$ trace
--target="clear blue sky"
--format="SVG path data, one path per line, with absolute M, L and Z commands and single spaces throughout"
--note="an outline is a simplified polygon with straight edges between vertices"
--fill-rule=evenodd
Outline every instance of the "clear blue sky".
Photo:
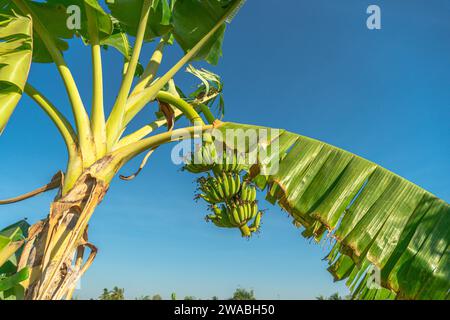
M 448 202 L 450 198 L 450 2 L 446 0 L 371 1 L 291 0 L 279 1 L 249 0 L 227 31 L 223 58 L 219 66 L 210 69 L 224 77 L 227 111 L 226 120 L 284 128 L 334 144 L 378 163 L 425 188 Z M 238 231 L 218 229 L 204 222 L 205 206 L 192 200 L 195 187 L 193 175 L 181 172 L 170 161 L 170 147 L 165 147 L 152 157 L 146 170 L 133 182 L 114 181 L 105 201 L 96 212 L 90 224 L 90 240 L 101 249 L 97 259 L 82 281 L 82 289 L 75 294 L 81 297 L 97 297 L 103 288 L 116 285 L 125 288 L 127 297 L 159 293 L 167 299 L 173 291 L 181 298 L 189 294 L 203 299 L 215 295 L 227 299 L 238 286 L 254 289 L 258 298 L 300 299 L 346 291 L 344 284 L 334 284 L 322 259 L 327 250 L 302 239 L 285 214 L 268 204 L 261 205 L 267 209 L 261 234 L 248 241 L 241 239 Z M 24 98 L 0 141 L 0 198 L 16 195 L 45 183 L 57 170 L 65 168 L 65 150 L 61 139 L 46 117 L 28 98 Z M 53 194 L 47 194 L 23 203 L 0 208 L 0 225 L 6 225 L 26 216 L 32 223 L 47 214 Z M 34 64 L 30 82 L 45 93 L 67 112 L 69 108 L 61 83 L 53 66 Z M 71 43 L 73 49 L 66 57 L 72 67 L 85 101 L 89 105 L 91 83 L 89 51 L 80 44 Z M 111 106 L 119 85 L 121 57 L 111 50 L 105 59 L 107 105 Z M 366 28 L 366 7 L 377 3 L 382 9 L 382 30 L 372 32 Z M 195 84 L 189 76 L 181 74 L 176 82 L 187 91 Z M 175 47 L 170 49 L 164 68 L 181 56 L 181 51 Z M 136 167 L 135 162 L 123 170 L 128 174 Z M 150 117 L 154 110 L 148 109 L 143 117 Z M 144 119 L 134 124 L 135 129 L 144 123 Z M 151 45 L 143 53 L 149 58 Z

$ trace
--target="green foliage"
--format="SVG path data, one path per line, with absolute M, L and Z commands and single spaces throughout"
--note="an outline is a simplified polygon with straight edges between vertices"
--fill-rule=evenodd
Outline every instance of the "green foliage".
M 74 35 L 79 35 L 85 42 L 89 42 L 87 9 L 96 17 L 96 24 L 101 44 L 113 47 L 123 54 L 128 61 L 132 51 L 129 43 L 128 36 L 135 37 L 140 19 L 143 0 L 105 0 L 110 12 L 105 12 L 98 0 L 47 0 L 43 2 L 23 0 L 48 33 L 58 49 L 62 51 L 68 50 L 69 46 L 67 40 L 72 39 Z M 167 0 L 153 0 L 145 36 L 145 41 L 151 41 L 158 37 L 164 36 L 173 33 L 180 46 L 187 52 L 223 17 L 227 9 L 237 0 L 209 0 L 201 1 L 183 0 L 175 1 L 171 8 Z M 216 65 L 222 53 L 221 50 L 225 25 L 223 26 L 195 57 L 196 60 L 205 60 Z M 34 45 L 33 62 L 46 63 L 54 62 L 52 57 L 39 34 L 34 33 L 33 38 Z M 81 14 L 80 29 L 72 29 L 67 26 L 67 21 L 73 21 L 74 15 L 66 9 L 75 4 L 80 10 Z M 12 2 L 1 2 L 0 7 L 9 12 L 20 11 Z
M 55 3 L 42 3 L 27 1 L 29 7 L 34 12 L 35 16 L 42 24 L 48 32 L 48 34 L 60 51 L 64 51 L 68 50 L 69 46 L 66 40 L 71 39 L 75 34 L 75 30 L 68 29 L 66 23 L 68 16 L 65 7 Z M 33 62 L 42 63 L 49 63 L 53 62 L 53 58 L 44 43 L 40 35 L 36 31 L 33 34 L 33 42 L 34 46 L 33 51 Z
M 69 48 L 69 46 L 66 40 L 71 39 L 75 34 L 76 30 L 67 29 L 67 24 L 68 15 L 66 11 L 66 7 L 60 3 L 64 1 L 50 0 L 46 2 L 37 2 L 28 0 L 24 0 L 24 4 L 33 12 L 35 23 L 36 24 L 40 23 L 41 25 L 47 32 L 48 37 L 54 42 L 58 50 L 65 51 Z M 53 62 L 53 58 L 45 45 L 43 40 L 37 32 L 33 32 L 33 62 L 44 63 L 48 63 Z M 6 12 L 21 12 L 12 1 L 10 1 L 0 6 Z
M 188 96 L 191 104 L 200 106 L 202 112 L 210 123 L 214 122 L 215 117 L 209 114 L 204 108 L 211 110 L 216 106 L 217 111 L 219 117 L 222 118 L 225 113 L 225 106 L 223 94 L 223 84 L 220 76 L 205 69 L 197 69 L 190 64 L 187 68 L 187 72 L 192 74 L 202 81 L 201 83 L 194 92 Z
M 200 1 L 176 0 L 173 9 L 173 33 L 177 42 L 182 48 L 186 52 L 193 48 L 196 43 L 205 36 L 226 13 L 229 7 L 240 1 L 232 0 L 208 0 Z M 212 64 L 217 64 L 222 54 L 222 44 L 226 27 L 225 22 L 196 56 L 194 60 L 204 60 Z
M 353 291 L 354 297 L 360 299 L 390 299 L 394 297 L 412 299 L 447 299 L 450 286 L 449 247 L 450 205 L 408 181 L 373 163 L 343 150 L 319 141 L 279 129 L 277 136 L 268 141 L 268 150 L 277 142 L 280 153 L 269 153 L 268 158 L 259 160 L 258 170 L 262 170 L 264 162 L 271 157 L 280 157 L 279 170 L 270 176 L 258 175 L 255 169 L 252 176 L 259 186 L 268 190 L 267 199 L 272 203 L 277 203 L 293 216 L 296 225 L 303 228 L 302 236 L 320 241 L 327 235 L 337 240 L 326 258 L 330 265 L 329 270 L 337 280 L 347 279 L 347 284 Z M 385 289 L 380 290 L 368 285 L 374 279 L 368 271 L 373 264 L 380 270 L 380 283 Z M 267 130 L 267 128 L 228 123 L 219 128 L 224 132 L 228 129 L 245 129 Z
M 249 291 L 243 288 L 238 288 L 234 293 L 231 299 L 229 300 L 256 300 L 256 299 L 254 295 L 254 291 L 252 290 Z
M 122 288 L 118 288 L 116 285 L 112 290 L 104 289 L 103 288 L 103 293 L 100 295 L 98 299 L 101 300 L 125 300 L 124 291 L 124 289 Z
M 143 0 L 105 0 L 111 12 L 112 16 L 120 22 L 126 33 L 132 36 L 136 36 L 142 8 Z M 149 19 L 144 37 L 145 41 L 150 41 L 171 31 L 172 28 L 171 23 L 171 11 L 167 0 L 154 0 L 151 9 Z
M 113 28 L 113 23 L 110 15 L 105 12 L 97 0 L 47 0 L 48 4 L 53 4 L 61 8 L 63 8 L 67 11 L 67 7 L 68 8 L 73 5 L 78 6 L 81 10 L 81 24 L 80 22 L 81 29 L 74 31 L 80 35 L 86 40 L 89 41 L 88 22 L 88 17 L 87 10 L 91 11 L 96 18 L 95 21 L 100 40 L 106 39 L 112 34 Z M 64 17 L 68 17 L 67 12 L 66 12 Z M 68 29 L 66 24 L 66 29 Z
M 23 220 L 11 225 L 0 231 L 0 300 L 11 300 L 22 299 L 24 294 L 24 290 L 20 283 L 29 278 L 29 272 L 28 268 L 24 268 L 18 271 L 18 261 L 24 241 L 27 235 L 29 224 Z
M 332 295 L 328 297 L 323 297 L 325 296 L 321 295 L 317 297 L 316 296 L 316 300 L 346 300 L 342 298 L 338 293 L 336 293 L 332 294 Z
M 27 80 L 32 58 L 32 27 L 30 18 L 0 10 L 0 136 L 6 125 L 21 97 Z
M 332 248 L 326 259 L 329 263 L 329 270 L 337 281 L 346 279 L 354 298 L 365 299 L 449 299 L 450 276 L 448 243 L 450 239 L 450 205 L 404 179 L 373 163 L 350 153 L 322 142 L 281 130 L 274 140 L 265 141 L 267 149 L 271 149 L 275 141 L 280 145 L 280 154 L 272 155 L 280 161 L 279 171 L 270 175 L 264 174 L 265 166 L 262 158 L 254 168 L 246 168 L 246 177 L 241 177 L 234 158 L 219 170 L 217 165 L 203 164 L 199 167 L 191 166 L 188 170 L 198 173 L 212 170 L 213 174 L 199 181 L 202 197 L 210 203 L 213 214 L 207 217 L 220 227 L 238 227 L 245 236 L 258 230 L 261 216 L 248 213 L 256 204 L 254 185 L 267 191 L 267 201 L 278 204 L 293 216 L 295 226 L 303 228 L 302 236 L 321 242 L 327 236 L 335 240 Z M 89 128 L 91 124 L 74 82 L 60 54 L 68 48 L 68 40 L 77 35 L 87 44 L 92 34 L 98 34 L 104 47 L 115 47 L 129 62 L 132 50 L 128 36 L 135 36 L 141 13 L 143 0 L 122 0 L 106 1 L 111 14 L 107 13 L 97 0 L 0 1 L 0 134 L 4 129 L 24 90 L 31 62 L 58 62 L 74 111 L 83 159 L 95 160 L 94 147 L 82 144 L 92 142 Z M 164 93 L 160 91 L 182 66 L 190 60 L 203 60 L 216 65 L 221 55 L 226 21 L 243 0 L 172 0 L 169 6 L 168 0 L 153 0 L 144 39 L 150 41 L 161 36 L 175 39 L 187 55 L 131 104 L 136 113 L 155 97 Z M 28 269 L 17 270 L 17 254 L 26 233 L 21 227 L 12 226 L 0 235 L 0 299 L 11 299 L 24 295 L 19 283 L 28 277 Z M 205 70 L 191 67 L 187 69 L 202 81 L 201 86 L 188 99 L 212 122 L 215 117 L 208 113 L 215 98 L 219 97 L 219 108 L 223 111 L 222 85 L 219 77 Z M 67 7 L 74 4 L 82 10 L 80 30 L 72 30 L 67 27 Z M 100 300 L 124 300 L 124 290 L 116 287 L 110 291 L 105 288 Z M 369 268 L 373 266 L 379 268 L 381 289 L 368 287 L 373 278 Z M 193 120 L 198 113 L 185 100 L 177 105 Z M 227 123 L 220 129 L 254 129 L 258 127 Z M 250 299 L 254 294 L 239 288 L 234 296 Z M 127 105 L 119 102 L 119 124 Z M 127 160 L 147 147 L 146 143 L 142 150 L 131 148 Z M 88 30 L 88 17 L 94 16 L 94 30 Z M 250 192 L 244 195 L 244 178 Z M 236 211 L 248 205 L 248 210 Z M 250 216 L 254 223 L 249 227 Z

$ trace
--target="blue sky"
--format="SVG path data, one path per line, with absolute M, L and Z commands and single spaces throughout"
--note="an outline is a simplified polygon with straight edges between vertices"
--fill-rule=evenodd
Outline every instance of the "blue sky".
M 376 162 L 423 187 L 448 202 L 450 198 L 450 18 L 450 3 L 446 0 L 422 1 L 416 0 L 374 1 L 287 0 L 283 1 L 249 0 L 227 31 L 224 47 L 224 56 L 219 65 L 209 69 L 221 75 L 225 84 L 226 120 L 283 128 L 333 144 Z M 205 206 L 192 200 L 195 187 L 193 175 L 181 172 L 170 162 L 170 147 L 164 147 L 154 154 L 144 172 L 132 182 L 114 181 L 105 201 L 95 213 L 90 224 L 90 239 L 100 250 L 96 261 L 83 279 L 77 295 L 84 298 L 97 297 L 103 288 L 116 285 L 125 288 L 127 297 L 159 293 L 167 299 L 173 291 L 180 297 L 190 295 L 205 299 L 214 295 L 227 299 L 238 286 L 254 289 L 258 298 L 302 299 L 346 291 L 344 284 L 333 282 L 322 259 L 327 250 L 302 239 L 285 214 L 268 204 L 261 205 L 267 209 L 261 234 L 249 240 L 241 239 L 238 231 L 218 229 L 204 222 Z M 4 198 L 25 192 L 46 182 L 58 170 L 65 168 L 65 149 L 62 141 L 48 119 L 28 98 L 24 98 L 0 141 L 0 197 Z M 24 217 L 33 222 L 46 215 L 53 195 L 49 193 L 22 203 L 0 208 L 0 225 L 6 225 Z M 30 82 L 47 95 L 68 114 L 69 106 L 55 68 L 49 65 L 33 65 Z M 91 102 L 90 52 L 78 42 L 71 42 L 72 51 L 66 54 L 86 104 Z M 106 106 L 111 106 L 120 83 L 121 56 L 110 50 L 105 57 Z M 382 13 L 382 30 L 366 29 L 366 8 L 371 4 L 380 5 Z M 178 85 L 187 90 L 195 88 L 193 78 L 181 73 L 176 79 Z M 182 53 L 177 47 L 169 48 L 163 68 L 167 69 Z M 151 106 L 131 128 L 137 128 L 154 114 Z M 138 163 L 134 161 L 122 171 L 129 174 Z M 144 50 L 143 57 L 148 58 L 152 48 L 152 43 Z

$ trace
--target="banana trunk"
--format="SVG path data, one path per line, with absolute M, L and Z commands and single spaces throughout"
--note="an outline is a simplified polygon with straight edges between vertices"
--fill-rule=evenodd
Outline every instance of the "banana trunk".
M 81 276 L 87 269 L 95 258 L 96 248 L 87 241 L 87 231 L 88 223 L 96 207 L 100 204 L 108 189 L 109 184 L 96 176 L 97 172 L 104 170 L 108 163 L 108 159 L 96 163 L 79 177 L 73 188 L 66 195 L 57 197 L 51 206 L 50 213 L 47 218 L 37 223 L 31 227 L 27 243 L 21 256 L 19 269 L 25 266 L 30 267 L 30 277 L 24 285 L 27 289 L 25 299 L 34 300 L 58 300 L 70 295 L 71 291 Z M 83 252 L 86 246 L 92 251 L 83 266 L 76 262 L 84 259 L 79 256 L 79 252 Z

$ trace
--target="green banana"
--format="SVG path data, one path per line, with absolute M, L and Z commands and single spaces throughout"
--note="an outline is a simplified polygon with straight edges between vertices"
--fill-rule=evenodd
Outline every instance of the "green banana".
M 242 200 L 252 202 L 256 200 L 256 188 L 246 182 L 244 182 L 243 184 L 242 182 L 242 187 L 240 196 Z
M 241 222 L 237 207 L 234 205 L 231 209 L 231 215 L 232 213 L 231 218 L 232 216 L 233 220 L 238 226 L 242 224 L 242 220 Z
M 229 197 L 233 197 L 236 193 L 237 181 L 236 183 L 235 176 L 232 174 L 227 174 L 227 178 L 229 182 L 230 187 L 229 192 Z
M 225 208 L 222 205 L 222 209 L 218 208 L 215 204 L 211 207 L 214 214 L 215 215 L 207 215 L 206 218 L 207 221 L 212 221 L 216 226 L 224 228 L 232 228 L 236 227 L 231 222 Z
M 229 215 L 227 211 L 225 209 L 225 211 L 222 217 L 224 223 L 230 228 L 236 227 L 232 222 Z
M 243 206 L 237 205 L 236 204 L 236 209 L 239 219 L 240 225 L 244 223 L 245 223 L 245 217 L 243 216 L 242 207 Z
M 211 187 L 213 188 L 210 188 L 210 192 L 213 197 L 216 201 L 217 202 L 221 202 L 221 200 L 222 200 L 220 196 L 217 192 L 215 188 Z
M 220 189 L 223 195 L 223 199 L 227 199 L 229 198 L 228 193 L 228 185 L 226 179 L 226 177 L 221 176 L 216 179 L 218 188 Z
M 187 170 L 189 172 L 196 174 L 203 173 L 210 170 L 210 168 L 209 166 L 205 166 L 197 164 L 186 164 L 183 169 L 183 170 Z
M 243 220 L 246 224 L 248 221 L 248 208 L 247 203 L 244 203 L 244 202 L 239 206 L 243 209 L 241 209 L 243 213 L 242 212 L 243 216 Z
M 258 211 L 258 207 L 256 203 L 254 202 L 253 201 L 251 208 L 251 212 L 250 219 L 256 218 L 254 217 L 257 215 Z
M 208 179 L 208 184 L 210 187 L 210 188 L 214 189 L 218 196 L 222 199 L 224 198 L 224 196 L 222 190 L 219 185 L 219 181 L 217 179 L 210 177 Z
M 258 212 L 251 226 L 250 225 L 250 230 L 253 232 L 259 231 L 260 225 L 262 214 L 261 212 Z
M 246 211 L 247 215 L 246 217 L 247 221 L 251 220 L 252 218 L 252 211 L 254 204 L 250 204 L 248 201 L 246 204 Z
M 247 182 L 244 181 L 242 184 L 240 195 L 240 196 L 242 200 L 247 201 L 247 192 L 248 194 Z
M 228 198 L 229 200 L 231 191 L 230 188 L 230 182 L 228 178 L 228 175 L 224 172 L 223 172 L 220 178 L 221 180 L 221 185 L 223 189 L 224 195 L 227 200 Z
M 221 210 L 218 206 L 214 205 L 210 208 L 212 208 L 212 210 L 215 214 L 216 215 L 218 216 L 223 215 L 223 207 Z
M 221 199 L 214 188 L 213 188 L 209 183 L 205 182 L 201 184 L 200 189 L 203 193 L 198 196 L 204 199 L 208 202 L 213 204 L 219 202 L 221 202 Z
M 256 191 L 256 187 L 252 187 L 251 190 L 251 196 L 249 200 L 250 201 L 256 201 L 256 195 L 257 197 Z
M 201 194 L 198 196 L 202 198 L 206 201 L 211 204 L 215 204 L 221 201 L 209 196 L 205 194 Z
M 213 170 L 214 175 L 216 175 L 216 176 L 222 172 L 224 171 L 223 163 L 219 162 L 221 163 L 216 163 L 212 170 Z
M 236 154 L 233 152 L 232 158 L 230 162 L 229 161 L 228 169 L 229 171 L 234 172 L 236 171 L 238 167 Z
M 239 191 L 241 187 L 241 178 L 239 174 L 235 174 L 234 177 L 235 187 L 234 191 L 233 196 L 237 194 Z

